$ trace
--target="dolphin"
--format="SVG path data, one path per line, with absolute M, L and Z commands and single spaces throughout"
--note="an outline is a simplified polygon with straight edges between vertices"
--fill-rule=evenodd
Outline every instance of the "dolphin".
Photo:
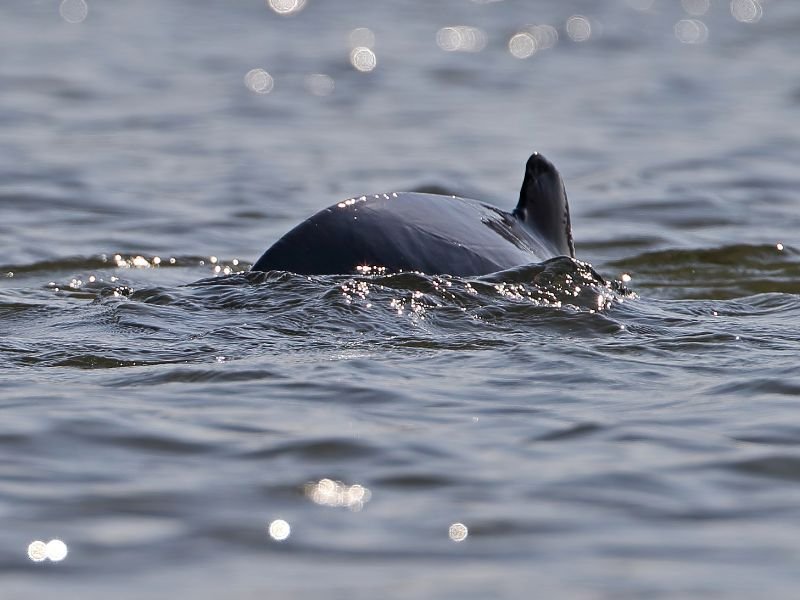
M 510 213 L 480 201 L 460 197 L 410 192 L 395 192 L 350 198 L 320 211 L 298 225 L 273 244 L 250 268 L 254 271 L 282 270 L 307 275 L 415 271 L 433 275 L 474 276 L 483 275 L 563 256 L 575 257 L 567 197 L 563 181 L 555 167 L 539 153 L 534 153 L 527 161 L 518 204 Z

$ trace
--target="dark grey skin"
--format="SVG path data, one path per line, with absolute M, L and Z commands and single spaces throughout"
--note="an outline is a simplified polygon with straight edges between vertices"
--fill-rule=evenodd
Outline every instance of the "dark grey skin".
M 392 193 L 352 198 L 320 211 L 287 233 L 265 252 L 253 266 L 252 271 L 282 270 L 307 275 L 364 273 L 363 267 L 383 267 L 389 272 L 411 271 L 459 276 L 482 275 L 547 260 L 556 256 L 575 256 L 566 191 L 562 179 L 553 165 L 540 154 L 534 153 L 528 160 L 517 207 L 511 214 L 479 201 L 459 197 L 417 193 Z

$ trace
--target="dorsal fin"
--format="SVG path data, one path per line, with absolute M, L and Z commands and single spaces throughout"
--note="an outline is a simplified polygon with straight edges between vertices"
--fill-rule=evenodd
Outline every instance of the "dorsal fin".
M 528 228 L 552 245 L 553 249 L 562 255 L 575 257 L 568 203 L 565 188 L 559 173 L 553 165 L 539 153 L 534 153 L 527 162 L 525 174 L 521 188 L 519 202 L 513 214 Z

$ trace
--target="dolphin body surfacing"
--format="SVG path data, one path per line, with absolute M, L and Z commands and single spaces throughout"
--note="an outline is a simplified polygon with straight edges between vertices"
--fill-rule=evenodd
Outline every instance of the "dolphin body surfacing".
M 265 252 L 252 267 L 253 271 L 283 270 L 305 275 L 346 274 L 368 271 L 365 267 L 382 268 L 387 272 L 418 271 L 428 274 L 447 274 L 457 276 L 482 275 L 562 256 L 575 257 L 567 197 L 563 182 L 556 168 L 540 154 L 535 153 L 528 159 L 517 207 L 510 213 L 476 200 L 450 196 L 409 192 L 383 194 L 351 198 L 318 212 L 287 233 Z

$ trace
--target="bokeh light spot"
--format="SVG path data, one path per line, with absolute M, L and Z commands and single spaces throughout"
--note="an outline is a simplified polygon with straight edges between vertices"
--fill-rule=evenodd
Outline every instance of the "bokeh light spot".
M 521 59 L 526 59 L 531 57 L 537 50 L 538 45 L 536 40 L 533 35 L 527 32 L 520 32 L 511 37 L 508 44 L 509 52 L 515 57 Z
M 270 537 L 277 541 L 284 541 L 290 536 L 291 530 L 289 523 L 282 519 L 276 519 L 269 524 L 268 531 Z
M 439 48 L 446 51 L 455 51 L 459 48 L 461 43 L 460 38 L 460 34 L 457 28 L 453 27 L 445 27 L 438 30 L 436 36 L 436 42 Z
M 294 14 L 302 10 L 305 6 L 307 0 L 267 0 L 267 6 L 279 15 L 289 15 Z
M 84 0 L 63 0 L 59 7 L 59 12 L 62 18 L 69 23 L 75 24 L 83 22 L 86 18 L 88 14 L 88 3 Z
M 591 36 L 591 25 L 589 21 L 586 17 L 579 15 L 574 15 L 569 17 L 566 23 L 566 31 L 571 40 L 578 42 L 583 42 L 589 40 Z
M 256 93 L 263 94 L 267 94 L 271 92 L 274 87 L 274 81 L 271 75 L 266 70 L 259 68 L 249 70 L 245 76 L 244 81 L 247 88 Z
M 468 528 L 462 523 L 458 522 L 452 524 L 449 528 L 448 535 L 451 540 L 455 542 L 461 542 L 465 540 L 468 536 Z
M 436 36 L 436 42 L 440 49 L 450 52 L 480 52 L 486 47 L 487 41 L 487 36 L 485 32 L 479 28 L 468 26 L 448 26 L 438 30 Z
M 68 551 L 67 545 L 61 539 L 52 539 L 46 545 L 46 550 L 47 558 L 54 562 L 59 562 L 66 558 Z
M 374 48 L 376 39 L 373 31 L 364 27 L 360 27 L 352 30 L 349 35 L 349 40 L 351 48 L 363 47 Z
M 316 482 L 312 482 L 305 485 L 304 494 L 316 504 L 333 507 L 344 507 L 356 512 L 361 510 L 371 497 L 371 490 L 359 484 L 348 485 L 340 481 L 335 481 L 329 478 L 324 478 Z M 365 285 L 361 295 L 354 289 L 354 293 L 359 294 L 363 300 L 369 292 Z
M 44 561 L 47 557 L 47 544 L 39 540 L 37 540 L 30 543 L 27 550 L 28 556 L 30 560 L 36 562 L 40 562 Z
M 696 19 L 682 19 L 675 24 L 674 31 L 676 38 L 684 44 L 700 44 L 707 41 L 709 32 L 707 27 L 704 22 Z
M 374 52 L 370 49 L 364 46 L 360 46 L 353 49 L 350 54 L 350 61 L 354 68 L 362 72 L 369 72 L 375 69 L 377 65 L 377 58 Z
M 555 27 L 545 24 L 543 25 L 534 25 L 527 28 L 527 30 L 533 37 L 536 42 L 538 50 L 543 50 L 553 48 L 558 41 L 559 37 L 558 32 Z
M 763 15 L 763 8 L 761 4 L 758 0 L 731 0 L 730 6 L 731 14 L 737 21 L 747 23 L 754 23 L 759 21 Z

